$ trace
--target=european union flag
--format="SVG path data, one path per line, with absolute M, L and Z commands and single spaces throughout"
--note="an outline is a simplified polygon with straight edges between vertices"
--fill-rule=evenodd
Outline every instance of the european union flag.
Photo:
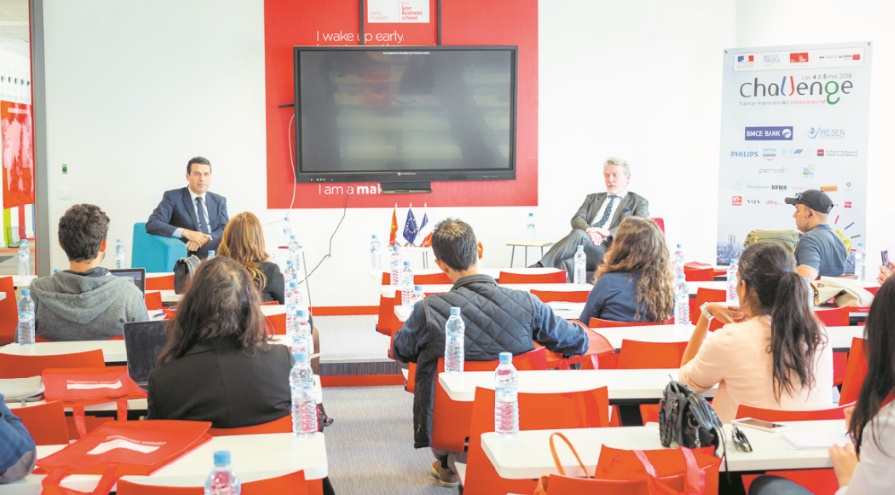
M 414 244 L 414 242 L 418 234 L 419 230 L 414 216 L 411 208 L 408 209 L 408 213 L 406 219 L 403 234 L 404 239 L 410 244 Z

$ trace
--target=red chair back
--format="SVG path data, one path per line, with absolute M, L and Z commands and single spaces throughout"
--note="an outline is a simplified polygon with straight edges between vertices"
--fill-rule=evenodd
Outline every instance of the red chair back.
M 568 393 L 518 393 L 520 430 L 575 428 L 608 426 L 608 392 L 606 386 L 592 390 Z M 532 493 L 535 486 L 535 480 L 509 480 L 500 478 L 481 446 L 481 434 L 494 431 L 495 394 L 491 389 L 477 388 L 473 405 L 470 429 L 466 477 L 463 490 L 466 495 L 475 495 L 513 493 Z
M 286 313 L 282 313 L 270 315 L 265 316 L 271 327 L 274 335 L 286 335 Z
M 275 300 L 271 301 L 264 301 L 259 304 L 262 306 L 275 306 L 279 305 L 279 302 Z
M 715 277 L 714 272 L 714 268 L 710 266 L 705 268 L 693 268 L 684 266 L 685 281 L 713 281 Z
M 163 309 L 161 293 L 157 291 L 147 291 L 144 296 L 144 300 L 146 307 L 147 311 L 154 311 Z
M 854 404 L 847 404 L 832 408 L 815 410 L 778 410 L 761 408 L 740 404 L 737 409 L 736 418 L 753 418 L 771 422 L 780 421 L 799 421 L 822 420 L 844 419 L 844 409 Z
M 275 420 L 262 424 L 250 426 L 233 428 L 211 428 L 207 431 L 213 436 L 224 436 L 241 435 L 258 434 L 281 433 L 293 432 L 292 416 L 288 414 L 287 415 Z
M 87 351 L 74 353 L 50 355 L 24 355 L 4 354 L 0 362 L 0 378 L 21 378 L 41 375 L 45 368 L 100 368 L 106 366 L 102 349 L 96 349 Z
M 556 271 L 544 273 L 521 273 L 506 271 L 499 271 L 498 281 L 501 285 L 512 284 L 558 283 L 567 283 L 567 275 L 566 271 L 557 269 Z
M 856 402 L 866 376 L 868 371 L 867 367 L 866 356 L 864 349 L 864 339 L 855 337 L 852 341 L 841 391 L 839 405 L 848 404 Z
M 710 302 L 722 302 L 726 301 L 726 289 L 698 288 L 695 297 L 690 299 L 690 317 L 691 323 L 695 324 L 699 320 L 700 312 L 699 308 L 703 303 Z M 709 330 L 713 331 L 724 325 L 717 319 L 713 319 L 710 323 Z
M 582 369 L 612 369 L 617 367 L 616 351 L 614 346 L 610 343 L 606 337 L 590 328 L 585 328 L 585 332 L 588 336 L 589 341 L 588 348 L 584 355 L 564 359 L 558 356 L 552 366 L 548 363 L 548 367 L 557 367 L 560 369 L 570 369 L 570 365 L 575 364 L 580 364 Z
M 623 322 L 608 320 L 592 317 L 589 322 L 589 328 L 601 328 L 639 326 L 649 326 L 670 324 L 674 321 L 671 319 L 659 322 Z
M 401 292 L 396 290 L 394 296 L 380 296 L 380 300 L 378 316 L 378 320 L 376 326 L 376 331 L 384 335 L 391 336 L 399 330 L 403 324 L 398 318 L 394 311 L 395 306 L 401 304 Z
M 149 291 L 168 290 L 174 290 L 174 275 L 173 274 L 162 276 L 146 276 L 145 290 Z
M 619 355 L 619 361 L 618 365 L 620 369 L 644 369 L 675 368 L 679 367 L 688 342 L 646 342 L 623 339 Z
M 0 301 L 0 345 L 5 345 L 15 341 L 16 332 L 18 321 L 17 304 L 15 290 L 12 276 L 0 277 L 0 293 L 5 293 L 5 298 Z
M 665 231 L 665 228 L 664 219 L 660 217 L 651 217 L 650 219 L 654 221 L 662 232 L 664 235 Z
M 837 326 L 848 326 L 850 309 L 849 307 L 836 307 L 834 308 L 818 308 L 813 311 L 815 315 L 826 327 Z
M 546 303 L 555 301 L 560 302 L 572 302 L 579 303 L 586 302 L 588 296 L 590 292 L 588 290 L 574 291 L 554 291 L 531 289 L 531 294 L 537 297 L 543 302 Z
M 418 274 L 414 274 L 414 285 L 430 285 L 445 284 L 452 285 L 453 283 L 445 272 L 439 272 L 438 273 Z
M 60 400 L 39 404 L 29 404 L 24 407 L 16 408 L 13 412 L 22 422 L 31 435 L 37 445 L 53 445 L 68 444 L 70 438 L 63 404 Z

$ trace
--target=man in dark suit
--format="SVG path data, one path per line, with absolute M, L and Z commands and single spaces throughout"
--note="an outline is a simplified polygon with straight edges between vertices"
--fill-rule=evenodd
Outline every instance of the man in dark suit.
M 534 267 L 554 267 L 564 269 L 569 273 L 569 280 L 573 280 L 574 266 L 574 257 L 578 245 L 583 245 L 587 258 L 586 271 L 594 271 L 602 262 L 604 253 L 608 249 L 621 221 L 630 216 L 649 217 L 648 201 L 643 197 L 627 190 L 630 179 L 630 169 L 626 160 L 610 157 L 605 161 L 603 173 L 607 192 L 589 194 L 571 221 L 572 231 L 554 245 Z
M 216 250 L 221 241 L 223 231 L 229 219 L 226 204 L 226 198 L 208 191 L 211 180 L 211 164 L 205 157 L 195 157 L 188 162 L 186 177 L 189 183 L 188 187 L 166 191 L 161 202 L 153 212 L 146 224 L 146 231 L 150 234 L 179 238 L 187 245 L 188 252 L 204 259 L 208 256 L 208 250 Z

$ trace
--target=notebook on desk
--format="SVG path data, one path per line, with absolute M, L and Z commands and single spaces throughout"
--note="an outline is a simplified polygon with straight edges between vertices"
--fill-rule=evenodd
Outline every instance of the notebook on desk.
M 125 278 L 132 280 L 136 287 L 140 289 L 141 293 L 145 294 L 145 283 L 146 277 L 144 268 L 128 268 L 124 269 L 113 269 L 109 270 L 109 273 L 115 276 Z
M 167 341 L 167 335 L 165 329 L 167 323 L 166 319 L 156 321 L 134 322 L 124 323 L 123 329 L 127 362 L 128 374 L 140 387 L 146 390 L 150 371 L 155 367 L 156 360 Z

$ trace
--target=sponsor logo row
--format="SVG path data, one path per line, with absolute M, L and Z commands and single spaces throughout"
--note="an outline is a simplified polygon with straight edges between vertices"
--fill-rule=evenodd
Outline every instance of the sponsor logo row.
M 794 126 L 746 126 L 744 130 L 744 139 L 747 141 L 792 141 L 794 137 Z M 833 128 L 818 126 L 816 127 L 809 127 L 805 132 L 805 136 L 812 140 L 819 139 L 844 139 L 847 131 L 843 128 Z
M 800 148 L 764 148 L 760 151 L 756 150 L 734 150 L 730 151 L 730 158 L 761 158 L 768 161 L 771 161 L 777 158 L 805 158 L 814 156 L 819 157 L 858 157 L 859 152 L 855 149 L 825 148 L 816 148 L 812 149 Z
M 767 205 L 776 206 L 785 205 L 784 200 L 746 198 L 736 195 L 738 196 L 732 196 L 731 205 L 734 206 L 748 206 Z M 843 208 L 848 209 L 853 209 L 853 201 L 844 201 L 842 204 Z

